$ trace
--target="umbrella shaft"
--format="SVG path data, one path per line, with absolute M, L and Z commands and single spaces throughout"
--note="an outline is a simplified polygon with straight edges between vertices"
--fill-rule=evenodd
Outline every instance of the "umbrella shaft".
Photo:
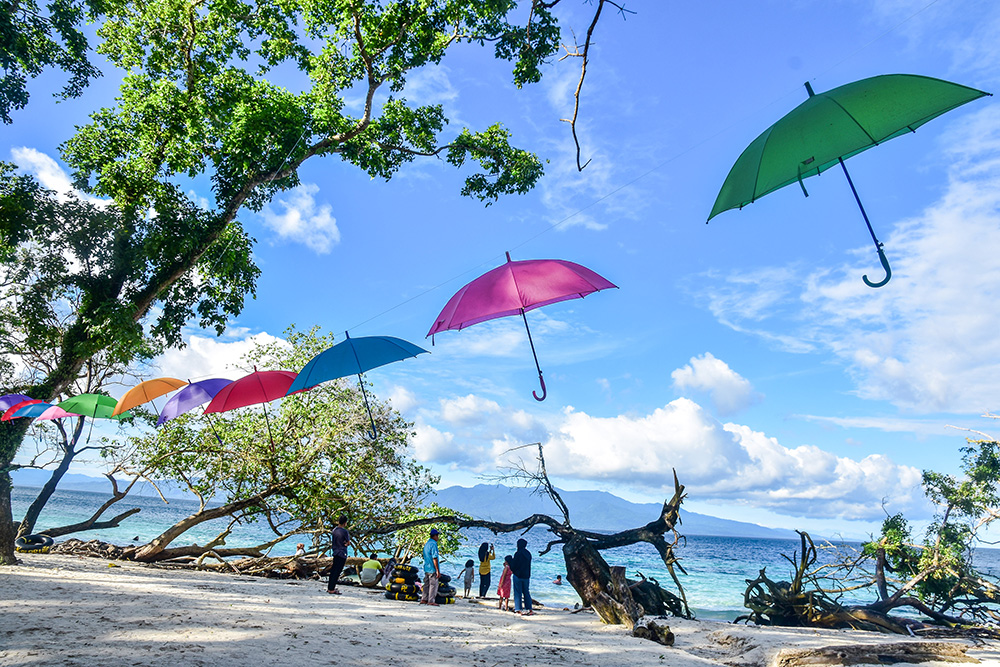
M 882 245 L 878 240 L 874 232 L 871 224 L 850 175 L 842 158 L 837 158 L 844 172 L 853 194 L 875 245 L 878 250 Z
M 521 311 L 522 319 L 523 319 L 530 345 L 533 356 L 539 375 L 541 376 L 542 372 L 538 361 L 537 356 L 528 324 L 525 313 L 524 309 L 522 307 Z

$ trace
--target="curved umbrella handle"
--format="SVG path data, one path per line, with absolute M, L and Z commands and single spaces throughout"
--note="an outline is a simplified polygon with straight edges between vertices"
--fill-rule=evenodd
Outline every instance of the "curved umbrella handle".
M 534 399 L 540 402 L 544 401 L 547 395 L 547 391 L 546 386 L 541 372 L 540 370 L 538 376 L 540 383 L 542 391 L 542 395 L 540 396 L 534 391 L 532 392 Z
M 883 286 L 889 282 L 892 274 L 891 269 L 886 257 L 881 242 L 878 245 L 878 253 L 880 261 L 886 273 L 885 278 L 878 282 L 873 282 L 868 279 L 867 275 L 863 275 L 863 280 L 866 285 L 872 288 L 878 288 Z

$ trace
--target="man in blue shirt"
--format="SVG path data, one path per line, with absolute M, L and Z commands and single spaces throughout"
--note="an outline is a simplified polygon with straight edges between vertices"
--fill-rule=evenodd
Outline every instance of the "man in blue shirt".
M 420 604 L 426 604 L 432 606 L 440 606 L 435 602 L 439 585 L 440 570 L 438 545 L 439 531 L 433 527 L 430 532 L 430 537 L 423 547 L 424 571 L 424 582 Z

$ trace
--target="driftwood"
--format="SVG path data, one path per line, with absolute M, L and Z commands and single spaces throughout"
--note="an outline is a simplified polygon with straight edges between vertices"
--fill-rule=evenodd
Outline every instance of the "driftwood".
M 893 664 L 902 663 L 945 662 L 958 663 L 980 663 L 978 659 L 965 655 L 970 646 L 964 644 L 939 642 L 914 642 L 908 643 L 837 646 L 814 649 L 782 649 L 771 663 L 775 667 L 801 667 L 815 665 Z
M 633 627 L 633 636 L 640 638 L 651 640 L 666 646 L 673 646 L 675 637 L 668 625 L 655 619 L 645 618 Z

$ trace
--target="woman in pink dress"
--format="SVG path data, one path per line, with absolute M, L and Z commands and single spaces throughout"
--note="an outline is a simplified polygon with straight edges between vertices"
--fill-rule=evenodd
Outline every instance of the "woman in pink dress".
M 512 582 L 512 574 L 510 566 L 512 558 L 509 555 L 504 558 L 504 567 L 499 582 L 497 592 L 500 599 L 498 603 L 498 608 L 509 611 L 509 602 L 511 594 Z

